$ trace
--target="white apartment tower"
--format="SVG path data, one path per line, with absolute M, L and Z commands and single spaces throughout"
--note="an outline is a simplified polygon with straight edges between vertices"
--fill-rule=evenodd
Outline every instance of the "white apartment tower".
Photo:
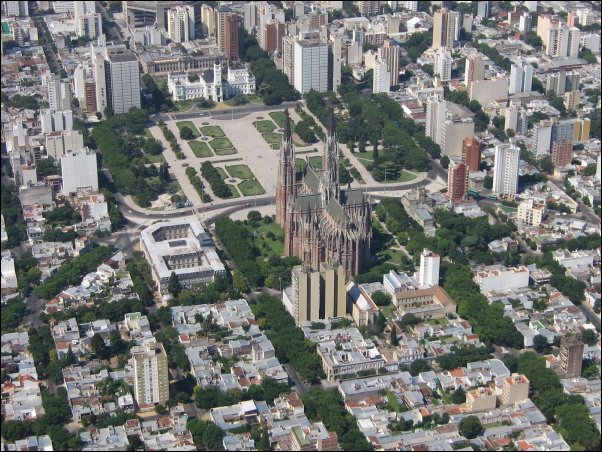
M 468 90 L 470 97 L 471 86 L 473 81 L 477 81 L 484 80 L 485 63 L 483 58 L 478 54 L 471 54 L 467 59 L 465 65 L 465 76 L 464 83 Z
M 117 53 L 113 54 L 109 53 L 105 64 L 106 70 L 106 75 L 107 99 L 112 109 L 115 114 L 126 113 L 133 107 L 141 108 L 140 83 L 140 73 L 138 61 L 133 53 L 129 52 L 127 53 Z
M 195 39 L 195 21 L 194 6 L 178 6 L 168 10 L 167 14 L 168 18 L 167 22 L 168 28 L 168 36 L 173 42 L 180 43 L 189 41 Z
M 75 17 L 76 29 L 77 35 L 81 37 L 85 37 L 89 39 L 93 39 L 97 38 L 102 35 L 102 18 L 100 13 L 87 13 Z
M 293 45 L 293 62 L 294 60 L 293 84 L 296 90 L 302 94 L 306 94 L 312 89 L 322 93 L 328 91 L 329 61 L 329 53 L 328 44 L 318 39 L 305 39 L 303 40 L 296 40 Z
M 46 77 L 46 81 L 48 88 L 48 100 L 50 109 L 54 111 L 62 111 L 71 109 L 71 92 L 70 83 L 62 81 L 54 74 L 47 70 Z
M 9 17 L 13 16 L 17 17 L 24 16 L 29 16 L 28 1 L 2 1 L 2 9 L 5 16 Z
M 61 157 L 61 166 L 63 190 L 63 194 L 67 197 L 70 193 L 85 192 L 98 192 L 98 177 L 96 153 L 85 148 L 80 151 L 67 154 Z
M 422 288 L 430 287 L 439 284 L 439 279 L 440 257 L 438 254 L 434 253 L 427 249 L 424 249 L 421 254 L 420 267 L 419 283 Z
M 435 63 L 434 74 L 439 75 L 441 82 L 451 81 L 451 76 L 453 61 L 453 59 L 450 52 L 442 47 L 437 50 L 435 58 Z
M 446 101 L 440 96 L 435 94 L 427 99 L 426 118 L 426 123 L 425 134 L 436 142 L 440 141 L 439 137 L 441 136 L 445 121 L 446 115 Z
M 387 63 L 382 60 L 377 60 L 375 63 L 373 77 L 373 94 L 382 93 L 389 93 L 390 84 L 390 75 L 387 67 Z
M 138 405 L 162 404 L 168 400 L 169 396 L 169 386 L 168 363 L 167 356 L 163 345 L 159 342 L 147 342 L 142 345 L 132 347 L 132 359 L 134 370 L 134 385 L 135 397 Z
M 518 187 L 520 149 L 512 141 L 509 143 L 496 145 L 494 155 L 495 161 L 493 183 L 493 192 L 500 195 L 516 195 Z
M 509 85 L 509 89 L 508 93 L 511 94 L 527 92 L 531 92 L 532 82 L 533 68 L 530 64 L 518 65 L 513 64 L 511 67 Z

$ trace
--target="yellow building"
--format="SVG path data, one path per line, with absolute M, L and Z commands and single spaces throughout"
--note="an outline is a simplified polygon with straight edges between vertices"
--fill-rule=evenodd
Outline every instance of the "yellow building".
M 501 403 L 504 405 L 513 404 L 525 400 L 529 398 L 529 380 L 524 375 L 515 373 L 510 376 L 505 378 L 504 379 L 502 390 Z
M 495 409 L 497 400 L 495 393 L 491 388 L 487 387 L 485 388 L 477 388 L 473 390 L 468 391 L 466 395 L 466 403 L 468 410 L 472 412 L 477 411 L 486 411 L 490 410 Z
M 585 141 L 589 141 L 591 121 L 589 118 L 579 118 L 574 121 L 573 136 L 573 143 L 578 142 Z

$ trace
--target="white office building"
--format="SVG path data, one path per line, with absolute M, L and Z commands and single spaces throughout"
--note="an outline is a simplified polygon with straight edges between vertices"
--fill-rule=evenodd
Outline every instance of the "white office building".
M 83 142 L 83 136 L 80 131 L 70 130 L 71 131 L 53 132 L 45 134 L 45 149 L 48 157 L 52 157 L 56 160 L 60 159 L 65 153 L 69 153 L 80 150 L 84 147 Z
M 440 255 L 434 253 L 427 249 L 424 249 L 421 254 L 419 282 L 421 288 L 425 288 L 438 285 L 439 281 Z
M 150 265 L 153 278 L 162 293 L 167 293 L 169 278 L 173 272 L 183 287 L 193 288 L 213 282 L 216 277 L 225 275 L 225 269 L 216 252 L 209 234 L 207 234 L 196 217 L 191 217 L 170 221 L 158 222 L 147 228 L 141 232 L 141 247 Z
M 496 145 L 494 155 L 495 161 L 493 181 L 493 192 L 499 195 L 516 195 L 518 187 L 519 165 L 520 148 L 512 142 L 505 144 L 500 144 Z
M 141 108 L 140 73 L 138 61 L 135 55 L 130 52 L 126 53 L 109 53 L 106 63 L 107 73 L 106 86 L 107 84 L 107 98 L 113 111 L 115 114 L 126 113 L 133 107 Z
M 293 48 L 294 72 L 294 77 L 293 84 L 296 90 L 303 94 L 307 94 L 312 89 L 319 92 L 327 92 L 329 83 L 329 51 L 328 44 L 319 39 L 305 39 L 301 40 L 295 40 Z
M 179 6 L 172 8 L 167 11 L 167 32 L 168 36 L 173 42 L 180 43 L 189 41 L 195 39 L 195 21 L 194 6 L 191 5 L 187 6 Z
M 451 76 L 453 61 L 450 51 L 446 50 L 444 47 L 440 47 L 436 52 L 434 74 L 439 75 L 441 82 L 451 81 Z
M 446 102 L 443 97 L 437 94 L 434 94 L 427 99 L 426 116 L 426 123 L 425 134 L 438 144 L 443 126 L 444 128 L 446 108 Z
M 382 60 L 377 60 L 374 67 L 373 78 L 373 94 L 382 93 L 389 93 L 390 84 L 390 74 L 387 67 L 387 63 Z
M 98 192 L 98 173 L 96 152 L 84 147 L 81 151 L 69 153 L 61 157 L 62 189 L 64 195 L 67 196 L 71 193 L 84 192 Z
M 527 92 L 531 92 L 532 82 L 533 68 L 530 64 L 518 65 L 513 64 L 511 67 L 509 85 L 508 94 L 511 94 Z

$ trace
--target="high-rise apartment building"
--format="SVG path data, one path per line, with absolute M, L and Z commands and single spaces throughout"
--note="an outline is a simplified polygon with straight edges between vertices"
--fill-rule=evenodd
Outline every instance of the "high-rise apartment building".
M 590 136 L 591 119 L 586 117 L 581 118 L 574 119 L 573 138 L 573 143 L 581 142 L 585 142 L 589 140 Z
M 529 388 L 530 382 L 525 375 L 515 373 L 510 376 L 504 377 L 504 381 L 502 387 L 501 403 L 504 405 L 508 405 L 524 401 L 529 398 Z
M 544 43 L 547 55 L 555 57 L 577 57 L 579 48 L 580 38 L 580 30 L 575 27 L 567 27 L 563 25 L 555 27 L 550 27 L 548 30 L 548 34 L 547 39 Z
M 357 4 L 360 14 L 364 16 L 378 14 L 380 8 L 380 4 L 385 2 L 377 1 L 358 1 Z
M 440 255 L 424 248 L 421 254 L 420 265 L 419 283 L 422 288 L 430 287 L 439 284 Z
M 462 160 L 466 167 L 468 172 L 480 170 L 480 165 L 481 153 L 480 144 L 476 137 L 468 137 L 464 139 L 462 145 Z
M 280 51 L 282 38 L 285 34 L 286 29 L 284 11 L 271 4 L 262 3 L 257 8 L 257 39 L 260 47 L 269 54 L 271 54 L 276 51 Z
M 169 396 L 169 386 L 168 363 L 167 355 L 163 345 L 159 342 L 148 342 L 141 345 L 133 347 L 131 351 L 134 371 L 134 392 L 136 400 L 139 405 L 162 404 L 168 400 Z
M 459 16 L 459 13 L 451 11 L 447 8 L 442 8 L 435 12 L 433 20 L 433 43 L 432 48 L 437 49 L 444 46 L 448 50 L 452 50 L 457 32 L 457 24 Z
M 553 28 L 558 28 L 560 25 L 560 16 L 552 16 L 545 14 L 538 16 L 536 32 L 537 36 L 541 38 L 543 45 L 547 48 L 548 46 L 549 30 Z
M 580 74 L 575 71 L 566 72 L 565 70 L 559 70 L 561 71 L 548 75 L 546 82 L 546 91 L 554 91 L 555 95 L 561 96 L 568 91 L 579 90 Z
M 106 88 L 108 105 L 115 114 L 126 113 L 133 107 L 141 108 L 140 72 L 137 58 L 132 52 L 125 52 L 123 53 L 109 53 L 105 64 L 106 76 Z
M 288 77 L 289 83 L 294 84 L 294 45 L 296 40 L 294 36 L 284 36 L 282 40 L 282 67 L 283 73 Z
M 493 181 L 493 192 L 500 195 L 516 195 L 518 187 L 519 163 L 520 149 L 512 142 L 505 144 L 500 144 L 496 145 L 494 155 L 495 161 Z
M 201 4 L 201 32 L 205 37 L 212 36 L 216 36 L 216 17 L 215 10 L 211 6 L 206 4 Z
M 302 265 L 294 267 L 291 274 L 292 286 L 284 291 L 283 302 L 297 323 L 322 319 L 345 316 L 346 312 L 347 299 L 344 268 L 336 262 L 321 263 L 319 270 L 313 269 L 308 265 Z
M 572 159 L 573 149 L 573 145 L 570 141 L 566 140 L 558 140 L 553 143 L 552 148 L 552 161 L 555 167 L 563 167 L 569 165 Z
M 189 41 L 195 39 L 195 15 L 194 6 L 190 5 L 188 6 L 178 6 L 168 10 L 167 31 L 168 36 L 173 42 L 180 43 Z
M 522 108 L 512 104 L 506 108 L 504 113 L 505 121 L 504 130 L 512 129 L 517 134 L 522 134 L 526 133 L 527 129 L 527 122 L 528 120 L 526 111 Z
M 128 28 L 143 28 L 146 26 L 152 26 L 156 23 L 157 29 L 167 29 L 168 12 L 171 8 L 188 4 L 192 4 L 196 2 L 179 0 L 159 1 L 146 0 L 142 1 L 123 1 L 123 10 L 126 20 Z M 67 2 L 58 2 L 61 3 L 69 3 Z
M 95 39 L 102 35 L 102 18 L 100 13 L 88 13 L 75 17 L 76 31 L 77 35 L 81 37 L 85 37 L 89 39 Z
M 391 39 L 385 39 L 381 47 L 378 48 L 377 53 L 378 58 L 385 62 L 386 62 L 390 78 L 389 85 L 392 86 L 397 86 L 399 83 L 399 71 L 400 67 L 399 58 L 400 47 Z
M 257 3 L 253 1 L 243 4 L 243 22 L 245 30 L 250 33 L 257 24 Z
M 477 81 L 484 80 L 484 76 L 485 66 L 484 60 L 480 54 L 471 54 L 466 60 L 465 72 L 465 76 L 464 83 L 470 94 L 471 86 L 473 81 Z
M 581 334 L 568 334 L 561 339 L 561 342 L 559 360 L 559 370 L 561 375 L 565 378 L 571 378 L 580 377 L 581 375 L 583 356 L 584 344 L 581 340 Z
M 238 36 L 239 16 L 226 6 L 223 6 L 216 10 L 217 41 L 218 47 L 229 60 L 239 60 L 239 40 Z
M 65 81 L 61 81 L 59 77 L 47 70 L 46 75 L 46 81 L 48 88 L 48 101 L 50 109 L 54 111 L 58 111 L 71 110 L 71 88 L 69 82 Z
M 329 85 L 329 51 L 328 44 L 318 38 L 294 40 L 293 51 L 294 70 L 293 79 L 293 84 L 296 90 L 302 94 L 306 94 L 313 89 L 319 92 L 324 92 L 328 91 Z
M 479 1 L 478 3 L 477 16 L 485 19 L 489 18 L 490 8 L 490 1 Z
M 523 33 L 527 33 L 531 31 L 532 29 L 532 17 L 527 11 L 520 16 L 519 21 L 519 31 Z
M 330 38 L 331 40 L 332 64 L 332 90 L 336 92 L 338 87 L 341 83 L 342 70 L 343 62 L 343 36 L 340 34 L 332 34 Z
M 10 17 L 16 17 L 29 16 L 28 1 L 2 1 L 2 8 L 3 16 Z
M 441 47 L 436 51 L 435 61 L 434 74 L 439 76 L 442 82 L 451 81 L 451 76 L 453 63 L 453 59 L 450 52 L 443 47 Z
M 533 68 L 530 64 L 518 65 L 513 64 L 511 67 L 508 93 L 511 94 L 526 92 L 531 92 L 532 82 Z
M 84 147 L 82 150 L 66 154 L 61 157 L 62 192 L 67 197 L 70 193 L 87 192 L 98 192 L 98 177 L 96 153 Z
M 389 93 L 390 83 L 390 75 L 387 66 L 386 62 L 379 59 L 375 62 L 373 74 L 373 94 L 382 93 Z
M 50 109 L 40 109 L 40 125 L 42 133 L 46 133 L 72 130 L 73 126 L 73 115 L 72 110 L 54 111 Z
M 426 116 L 426 121 L 425 134 L 433 140 L 433 141 L 438 143 L 440 140 L 441 131 L 444 126 L 446 109 L 446 102 L 443 97 L 436 94 L 434 94 L 427 99 Z
M 448 168 L 448 189 L 447 194 L 450 200 L 454 202 L 461 201 L 466 192 L 468 183 L 467 176 L 468 176 L 466 164 L 462 163 L 456 163 L 453 160 Z

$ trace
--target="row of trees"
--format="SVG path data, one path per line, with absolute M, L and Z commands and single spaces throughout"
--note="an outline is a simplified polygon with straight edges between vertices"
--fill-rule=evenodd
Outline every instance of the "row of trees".
M 1 212 L 4 218 L 6 231 L 8 238 L 7 242 L 2 244 L 2 249 L 18 246 L 20 242 L 27 239 L 26 226 L 23 218 L 21 202 L 20 202 L 16 188 L 12 185 L 6 185 L 2 182 L 1 189 Z
M 55 296 L 70 285 L 78 284 L 83 276 L 88 273 L 94 271 L 101 263 L 115 252 L 114 246 L 99 246 L 86 253 L 76 257 L 70 262 L 63 264 L 56 273 L 51 276 L 35 289 L 35 293 L 38 297 L 48 299 Z
M 195 402 L 198 407 L 202 409 L 208 410 L 215 407 L 233 405 L 245 400 L 264 400 L 269 403 L 282 394 L 289 391 L 289 387 L 287 383 L 280 383 L 269 377 L 262 380 L 260 385 L 253 384 L 244 392 L 238 389 L 231 389 L 226 392 L 222 392 L 218 386 L 210 386 L 203 388 L 199 387 L 195 388 Z
M 167 127 L 163 122 L 160 122 L 159 125 L 162 132 L 164 136 L 169 143 L 173 151 L 178 159 L 182 160 L 186 158 L 184 153 L 183 153 L 179 144 L 174 134 Z
M 201 164 L 201 174 L 207 181 L 210 185 L 213 192 L 216 196 L 223 199 L 225 198 L 229 198 L 232 196 L 232 192 L 229 186 L 225 183 L 220 174 L 210 161 L 206 161 Z
M 280 300 L 272 296 L 261 294 L 251 306 L 253 312 L 259 325 L 266 329 L 266 334 L 274 346 L 278 358 L 281 363 L 290 363 L 297 371 L 300 377 L 306 381 L 317 382 L 325 376 L 321 365 L 321 361 L 316 352 L 314 344 L 305 340 L 304 334 L 295 324 L 294 320 L 286 310 Z
M 190 181 L 193 186 L 197 191 L 201 197 L 203 202 L 211 202 L 211 197 L 204 190 L 204 185 L 202 179 L 197 175 L 197 171 L 191 167 L 187 167 L 185 172 Z M 230 190 L 228 186 L 228 190 Z
M 342 449 L 348 451 L 369 451 L 373 450 L 372 444 L 368 442 L 362 432 L 357 427 L 356 419 L 348 414 L 346 410 L 340 394 L 336 391 L 325 390 L 321 389 L 312 389 L 306 395 L 302 396 L 306 414 L 309 419 L 314 422 L 319 420 L 323 422 L 327 429 L 335 431 L 337 434 L 339 443 Z
M 549 423 L 556 422 L 556 429 L 570 445 L 572 450 L 598 450 L 600 446 L 600 435 L 581 396 L 565 394 L 557 374 L 546 366 L 544 359 L 531 352 L 521 354 L 518 360 L 518 371 L 523 374 L 529 379 L 533 393 L 532 400 L 546 417 Z

